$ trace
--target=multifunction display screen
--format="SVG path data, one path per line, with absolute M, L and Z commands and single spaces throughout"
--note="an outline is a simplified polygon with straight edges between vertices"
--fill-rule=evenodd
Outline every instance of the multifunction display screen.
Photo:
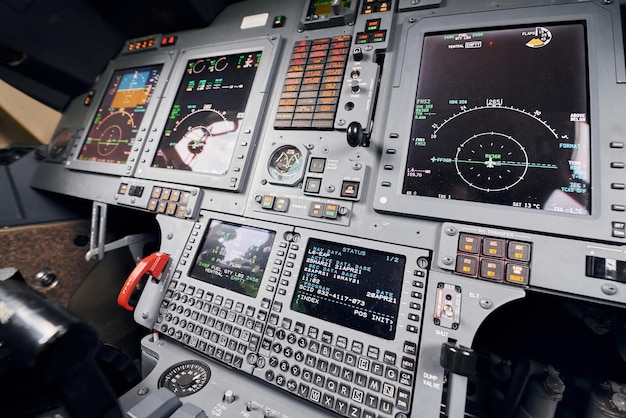
M 232 160 L 245 110 L 262 53 L 261 51 L 248 52 L 189 60 L 165 126 L 152 167 L 189 171 L 217 175 L 223 175 L 227 172 Z
M 405 256 L 312 239 L 307 244 L 303 265 L 299 275 L 291 305 L 292 310 L 389 340 L 395 339 L 402 286 L 404 277 Z
M 584 24 L 579 23 L 486 30 L 459 33 L 427 34 L 424 39 L 403 190 L 403 194 L 477 202 L 574 214 L 589 214 L 591 202 L 590 173 L 590 146 L 586 41 Z
M 275 232 L 263 229 L 212 220 L 199 252 L 189 274 L 193 278 L 251 297 L 256 297 L 261 283 L 275 237 Z
M 158 81 L 163 64 L 143 67 L 118 70 L 114 72 L 87 136 L 78 157 L 79 160 L 118 164 L 125 164 L 128 158 L 138 131 Z

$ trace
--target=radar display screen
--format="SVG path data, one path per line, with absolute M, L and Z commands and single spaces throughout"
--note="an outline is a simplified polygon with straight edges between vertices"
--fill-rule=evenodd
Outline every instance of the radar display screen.
M 299 275 L 291 305 L 292 310 L 315 317 L 359 331 L 389 340 L 395 339 L 406 258 L 400 255 L 312 239 L 307 244 L 304 261 Z
M 189 60 L 171 109 L 155 156 L 152 162 L 152 167 L 196 172 L 217 175 L 223 175 L 228 171 L 236 145 L 244 113 L 256 72 L 261 60 L 262 51 L 254 51 Z
M 159 78 L 163 65 L 153 65 L 144 67 L 119 70 L 114 72 L 79 155 L 78 160 L 118 164 L 125 164 L 132 148 L 134 141 Z
M 189 273 L 191 277 L 250 297 L 256 298 L 269 257 L 275 237 L 275 232 L 263 229 L 224 222 L 212 219 L 199 252 Z
M 591 205 L 590 169 L 590 140 L 587 67 L 585 27 L 581 22 L 540 27 L 525 27 L 455 33 L 426 34 L 424 41 L 403 188 L 404 194 L 484 203 L 581 215 L 589 214 Z

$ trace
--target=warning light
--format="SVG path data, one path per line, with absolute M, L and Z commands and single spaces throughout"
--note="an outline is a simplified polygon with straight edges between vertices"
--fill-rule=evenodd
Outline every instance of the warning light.
M 166 36 L 162 38 L 161 42 L 161 46 L 171 46 L 176 44 L 177 38 L 177 37 L 172 35 L 170 36 Z

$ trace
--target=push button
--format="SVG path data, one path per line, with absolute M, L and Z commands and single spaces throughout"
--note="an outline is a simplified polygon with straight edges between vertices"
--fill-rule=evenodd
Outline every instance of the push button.
M 478 254 L 480 246 L 480 237 L 475 235 L 461 234 L 459 240 L 458 250 L 462 252 L 474 254 Z
M 480 277 L 486 279 L 500 282 L 503 280 L 504 268 L 504 264 L 501 260 L 483 259 L 480 266 Z
M 529 243 L 525 243 L 521 242 L 511 241 L 508 246 L 507 253 L 507 258 L 519 261 L 528 262 L 530 259 L 531 248 Z
M 306 179 L 305 187 L 304 191 L 307 193 L 313 193 L 317 194 L 320 192 L 321 184 L 321 180 L 322 179 L 310 177 Z
M 478 258 L 471 256 L 458 255 L 455 270 L 458 273 L 469 276 L 476 277 L 478 270 Z
M 483 255 L 488 256 L 502 258 L 504 257 L 505 247 L 505 243 L 503 239 L 484 238 L 482 246 L 482 251 Z
M 528 284 L 529 274 L 529 270 L 528 266 L 520 265 L 511 263 L 507 265 L 506 271 L 506 275 L 505 280 L 510 283 L 524 285 Z

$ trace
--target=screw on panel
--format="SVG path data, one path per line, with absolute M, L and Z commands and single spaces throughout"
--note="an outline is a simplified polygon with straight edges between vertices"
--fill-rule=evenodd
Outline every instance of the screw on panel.
M 412 17 L 410 18 L 409 19 L 409 23 L 415 23 L 416 21 L 417 20 L 413 17 Z
M 448 266 L 453 264 L 453 258 L 448 256 L 444 256 L 441 258 L 441 262 L 445 265 L 449 265 Z
M 173 239 L 173 236 L 175 236 L 171 233 L 170 232 L 167 236 L 168 241 L 169 240 Z
M 457 231 L 458 230 L 454 227 L 448 227 L 445 229 L 445 233 L 450 236 L 452 236 L 456 235 Z

